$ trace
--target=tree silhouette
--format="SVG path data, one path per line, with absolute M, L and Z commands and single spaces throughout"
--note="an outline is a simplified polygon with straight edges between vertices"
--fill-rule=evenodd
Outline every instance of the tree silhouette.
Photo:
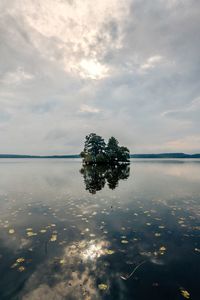
M 107 181 L 107 186 L 111 189 L 115 189 L 118 185 L 119 180 L 127 180 L 130 174 L 130 166 L 126 164 L 118 165 L 116 165 L 118 166 L 101 164 L 101 165 L 96 164 L 96 165 L 92 164 L 94 165 L 84 165 L 82 169 L 80 171 L 83 176 L 84 180 L 85 188 L 87 190 L 91 193 L 94 194 L 104 188 Z
M 115 137 L 113 137 L 109 138 L 107 145 L 102 137 L 93 133 L 91 133 L 85 137 L 84 149 L 80 154 L 83 159 L 83 163 L 86 164 L 117 164 L 120 162 L 126 163 L 130 161 L 130 153 L 128 148 L 123 146 L 119 146 L 119 143 Z

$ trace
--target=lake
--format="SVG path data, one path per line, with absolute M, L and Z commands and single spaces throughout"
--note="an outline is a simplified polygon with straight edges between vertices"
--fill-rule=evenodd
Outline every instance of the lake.
M 200 299 L 200 241 L 199 237 L 200 227 L 200 160 L 132 160 L 130 166 L 121 166 L 117 168 L 82 168 L 80 159 L 0 159 L 0 296 L 1 300 L 13 299 L 34 300 L 38 299 L 57 300 L 68 299 L 72 300 L 91 299 L 127 300 L 132 299 L 139 300 L 154 299 L 158 300 L 183 299 Z

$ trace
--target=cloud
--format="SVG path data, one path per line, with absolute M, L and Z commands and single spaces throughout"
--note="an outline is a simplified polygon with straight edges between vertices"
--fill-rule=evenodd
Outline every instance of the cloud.
M 80 112 L 85 113 L 99 113 L 100 111 L 98 108 L 92 107 L 88 105 L 81 105 L 80 110 Z
M 200 4 L 196 1 L 165 1 L 161 0 L 151 1 L 144 0 L 98 1 L 94 4 L 92 0 L 79 1 L 45 0 L 41 1 L 3 0 L 0 4 L 1 13 L 0 20 L 0 53 L 2 60 L 0 71 L 0 134 L 1 152 L 41 154 L 79 153 L 85 135 L 91 132 L 96 132 L 108 138 L 111 134 L 115 136 L 133 152 L 158 152 L 167 149 L 167 142 L 199 135 L 198 101 L 200 93 L 199 79 L 199 61 L 200 43 L 198 38 L 200 18 Z M 198 150 L 197 143 L 191 139 L 191 149 Z M 176 151 L 176 147 L 171 144 L 170 149 Z
M 10 85 L 23 83 L 23 81 L 25 81 L 33 79 L 33 75 L 30 74 L 23 71 L 23 69 L 19 68 L 17 70 L 13 72 L 9 72 L 6 74 L 4 76 L 1 80 L 2 83 L 5 84 Z
M 105 66 L 99 63 L 98 61 L 89 59 L 90 60 L 83 59 L 80 63 L 79 72 L 82 77 L 86 77 L 93 79 L 100 79 L 106 76 L 108 72 L 108 68 Z
M 63 249 L 63 254 L 57 262 L 57 267 L 60 270 L 54 274 L 51 279 L 51 285 L 48 284 L 49 274 L 53 265 L 53 261 L 49 264 L 39 266 L 29 279 L 21 292 L 21 299 L 25 300 L 40 299 L 59 299 L 61 300 L 65 298 L 76 299 L 92 299 L 97 300 L 102 298 L 97 287 L 96 280 L 94 273 L 96 273 L 98 267 L 98 276 L 100 277 L 104 275 L 106 266 L 102 264 L 98 264 L 98 259 L 107 254 L 108 248 L 110 244 L 108 241 L 104 240 L 93 239 L 89 241 L 82 239 L 84 240 L 69 245 Z M 74 272 L 74 265 L 79 265 L 79 268 Z M 56 263 L 54 260 L 54 266 Z
M 200 146 L 199 148 L 200 142 L 200 136 L 198 135 L 195 135 L 191 136 L 187 136 L 181 139 L 173 140 L 167 142 L 166 146 L 167 148 L 176 149 L 178 152 L 182 150 L 180 149 L 184 149 L 185 151 L 192 152 L 192 151 L 199 152 L 200 150 Z
M 140 66 L 141 70 L 145 70 L 153 68 L 161 62 L 163 58 L 161 57 L 163 56 L 156 55 L 155 56 L 149 57 L 146 61 L 145 63 Z
M 199 97 L 195 99 L 190 103 L 190 104 L 185 107 L 175 110 L 171 110 L 163 112 L 161 115 L 163 116 L 167 116 L 171 117 L 183 114 L 184 116 L 184 113 L 195 112 L 200 109 L 200 97 Z

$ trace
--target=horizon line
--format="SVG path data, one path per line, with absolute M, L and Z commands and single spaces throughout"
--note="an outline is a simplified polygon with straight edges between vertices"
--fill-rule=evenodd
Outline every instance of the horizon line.
M 70 158 L 76 157 L 80 157 L 80 154 L 53 154 L 45 155 L 27 154 L 20 154 L 12 153 L 14 154 L 8 153 L 0 153 L 0 158 L 3 158 L 7 156 L 7 158 L 12 157 L 18 157 L 43 158 L 49 158 L 53 157 L 57 158 L 72 157 Z M 200 152 L 198 153 L 194 153 L 176 152 L 160 152 L 158 153 L 131 153 L 130 156 L 163 156 L 167 155 L 169 156 L 173 155 L 180 156 L 200 156 Z

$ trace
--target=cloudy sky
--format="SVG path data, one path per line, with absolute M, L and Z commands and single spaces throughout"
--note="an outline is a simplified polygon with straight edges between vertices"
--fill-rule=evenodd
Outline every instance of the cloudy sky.
M 85 135 L 93 131 L 107 138 L 112 135 L 118 138 L 121 144 L 128 146 L 132 153 L 183 152 L 200 152 L 200 17 L 200 0 L 194 0 L 51 0 L 0 0 L 0 153 L 37 154 L 71 154 L 80 152 Z

